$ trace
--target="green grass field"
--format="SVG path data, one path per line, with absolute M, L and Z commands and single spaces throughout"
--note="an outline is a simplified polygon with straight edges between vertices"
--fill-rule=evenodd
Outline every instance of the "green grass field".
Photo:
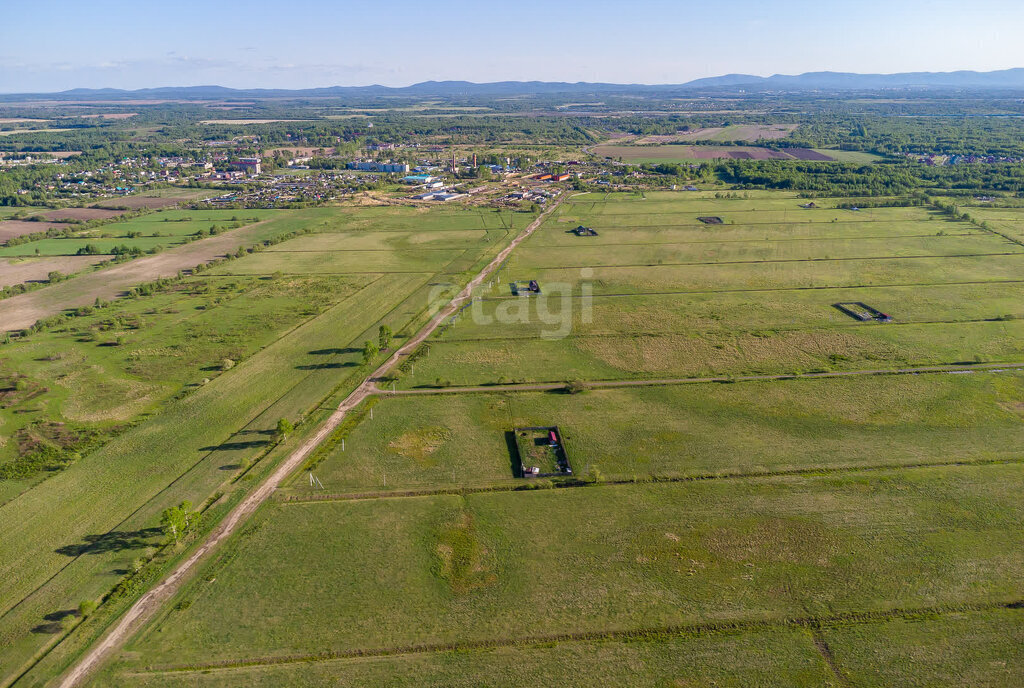
M 411 654 L 389 657 L 342 659 L 197 671 L 151 672 L 126 669 L 103 676 L 104 683 L 116 686 L 312 686 L 316 685 L 475 686 L 485 679 L 489 684 L 513 687 L 539 685 L 592 686 L 599 676 L 602 684 L 621 686 L 713 685 L 767 688 L 781 685 L 814 687 L 842 685 L 828 669 L 807 631 L 775 630 L 690 636 L 673 634 L 626 641 L 541 643 L 490 649 Z M 853 676 L 858 686 L 934 686 L 941 685 L 1010 686 L 1022 681 L 1019 611 L 999 610 L 927 618 L 858 624 L 840 629 L 828 628 L 822 633 L 844 674 Z
M 838 208 L 863 199 L 802 199 L 791 193 L 646 192 L 642 194 L 584 194 L 567 199 L 475 294 L 476 298 L 380 387 L 488 386 L 487 390 L 383 396 L 365 402 L 199 570 L 117 655 L 97 681 L 114 686 L 314 685 L 933 686 L 1016 686 L 1020 681 L 1024 409 L 1024 371 L 975 368 L 976 363 L 1024 363 L 1024 250 L 1010 230 L 954 221 L 927 207 Z M 384 322 L 402 338 L 417 330 L 438 290 L 452 292 L 529 221 L 524 213 L 376 207 L 315 209 L 282 216 L 314 232 L 218 267 L 200 279 L 209 289 L 156 297 L 126 347 L 102 347 L 108 377 L 193 390 L 78 462 L 0 507 L 0 577 L 21 601 L 0 618 L 0 665 L 20 668 L 49 636 L 31 630 L 84 597 L 101 594 L 155 537 L 144 532 L 164 506 L 220 490 L 266 449 L 278 419 L 323 414 L 366 375 L 359 348 Z M 519 460 L 512 428 L 558 425 L 574 478 L 515 478 Z M 847 377 L 687 383 L 545 392 L 499 388 L 514 381 L 598 381 L 794 373 L 847 370 Z M 16 365 L 55 390 L 75 358 L 47 360 L 42 351 L 79 352 L 81 333 L 69 330 L 22 351 Z M 31 672 L 27 684 L 45 682 L 100 630 L 87 620 Z M 860 322 L 833 307 L 854 300 L 890 313 L 893 322 Z M 228 371 L 201 371 L 230 344 L 250 347 Z M 952 372 L 862 374 L 926 364 L 957 366 Z M 512 297 L 508 282 L 538 279 L 541 295 Z M 72 399 L 48 391 L 51 407 L 66 415 Z M 193 317 L 197 324 L 194 350 L 178 335 Z M 141 358 L 152 366 L 149 379 L 132 371 L 129 362 Z M 597 238 L 567 234 L 578 223 L 598 229 Z M 291 315 L 302 301 L 318 303 L 315 313 Z M 721 216 L 724 225 L 702 224 L 699 216 Z M 99 542 L 85 554 L 66 545 Z M 87 505 L 77 495 L 102 494 Z
M 584 194 L 567 203 L 510 258 L 495 280 L 478 292 L 478 302 L 436 336 L 429 353 L 399 382 L 404 386 L 425 386 L 443 380 L 458 385 L 586 379 L 602 380 L 867 369 L 965 362 L 1014 362 L 1024 360 L 1020 326 L 1023 253 L 1020 245 L 966 222 L 950 221 L 923 207 L 870 208 L 857 212 L 834 209 L 837 199 L 817 199 L 818 209 L 801 210 L 792 196 L 737 198 L 694 197 L 684 193 L 653 193 L 645 198 L 624 194 L 599 197 Z M 865 302 L 892 316 L 893 323 L 861 323 L 832 306 L 847 301 Z M 511 295 L 507 282 L 538 279 L 543 296 L 525 300 Z M 577 237 L 566 230 L 581 222 L 599 230 L 598 237 Z M 737 224 L 701 225 L 695 218 L 704 214 L 736 219 Z
M 90 229 L 78 229 L 76 225 L 68 224 L 66 228 L 74 234 L 70 237 L 42 239 L 12 246 L 0 247 L 0 256 L 18 256 L 41 255 L 47 256 L 74 255 L 88 246 L 96 247 L 98 254 L 110 254 L 115 247 L 125 246 L 147 251 L 157 248 L 164 248 L 185 243 L 199 232 L 207 233 L 212 229 L 226 230 L 262 221 L 286 217 L 282 211 L 264 210 L 227 211 L 223 210 L 200 210 L 192 211 L 171 210 L 156 212 L 123 221 L 103 225 Z
M 1024 208 L 1004 208 L 985 206 L 976 206 L 963 209 L 970 216 L 978 221 L 987 223 L 994 229 L 1005 234 L 1018 241 L 1024 241 Z
M 339 444 L 317 458 L 314 472 L 328 493 L 341 494 L 393 490 L 417 490 L 523 484 L 513 476 L 506 433 L 518 426 L 560 426 L 577 476 L 596 470 L 609 479 L 671 478 L 925 463 L 1017 460 L 1024 435 L 1024 372 L 980 373 L 969 375 L 917 375 L 605 389 L 596 389 L 583 394 L 539 393 L 409 396 L 384 399 L 374 406 L 374 419 L 366 419 L 348 434 L 344 451 Z M 286 493 L 298 496 L 315 495 L 304 472 L 296 475 Z
M 24 389 L 8 395 L 0 414 L 5 430 L 12 435 L 45 421 L 87 425 L 96 429 L 112 429 L 161 404 L 167 397 L 220 375 L 224 358 L 239 362 L 304 320 L 337 304 L 368 284 L 373 278 L 299 277 L 273 280 L 196 277 L 183 282 L 170 291 L 147 298 L 129 300 L 86 317 L 76 318 L 73 327 L 7 345 L 2 370 L 7 374 L 24 376 Z M 0 447 L 0 457 L 6 461 L 18 456 L 15 441 Z
M 823 630 L 823 636 L 835 654 L 837 663 L 855 685 L 876 688 L 895 685 L 918 686 L 962 685 L 981 686 L 1013 686 L 1024 682 L 1024 665 L 1021 649 L 1024 644 L 1024 627 L 1017 609 L 998 609 L 990 611 L 954 614 L 941 618 L 899 619 L 880 624 L 857 625 Z
M 1024 486 L 1024 472 L 1019 465 L 955 469 L 919 469 L 848 476 L 715 481 L 678 485 L 642 485 L 401 499 L 275 505 L 264 510 L 228 551 L 203 571 L 127 649 L 128 664 L 153 668 L 239 662 L 259 663 L 278 657 L 384 650 L 432 643 L 450 647 L 485 640 L 501 645 L 574 633 L 664 632 L 676 626 L 769 623 L 783 625 L 795 617 L 834 619 L 860 612 L 897 616 L 916 609 L 1016 602 L 1020 592 L 1016 572 L 1022 563 L 1019 490 Z
M 687 637 L 671 636 L 624 642 L 619 641 L 544 643 L 472 651 L 466 650 L 368 658 L 345 659 L 199 671 L 154 672 L 125 669 L 102 676 L 106 686 L 317 686 L 328 684 L 342 686 L 365 686 L 369 685 L 459 687 L 469 688 L 483 684 L 525 688 L 540 685 L 557 685 L 583 688 L 594 685 L 597 676 L 604 685 L 663 687 L 670 676 L 677 684 L 739 686 L 766 688 L 780 685 L 818 687 L 830 685 L 830 674 L 807 635 L 798 631 L 781 631 Z
M 46 627 L 46 618 L 106 592 L 160 542 L 152 530 L 162 509 L 187 498 L 199 506 L 218 491 L 234 494 L 249 487 L 243 477 L 251 465 L 274 446 L 273 432 L 280 417 L 296 420 L 318 412 L 319 404 L 355 386 L 366 372 L 360 360 L 363 341 L 376 338 L 378 325 L 390 325 L 398 342 L 425 321 L 435 283 L 460 284 L 465 269 L 500 250 L 504 229 L 485 242 L 461 236 L 453 241 L 446 223 L 480 228 L 482 214 L 470 211 L 468 220 L 446 208 L 442 218 L 417 212 L 420 224 L 448 239 L 426 259 L 412 250 L 381 250 L 373 271 L 334 266 L 335 275 L 287 274 L 290 256 L 319 256 L 325 265 L 348 256 L 348 265 L 357 265 L 359 250 L 347 252 L 299 245 L 300 251 L 264 251 L 225 264 L 245 276 L 225 276 L 212 269 L 155 295 L 122 302 L 56 329 L 4 345 L 2 371 L 17 383 L 0 418 L 11 431 L 44 421 L 101 435 L 99 444 L 61 472 L 35 474 L 24 480 L 0 481 L 1 577 L 5 582 L 0 621 L 0 662 L 6 678 L 25 669 L 31 657 L 63 631 Z M 268 236 L 301 229 L 334 232 L 360 210 L 318 208 L 299 211 L 275 211 L 272 221 L 254 228 Z M 378 232 L 413 245 L 429 241 L 409 229 L 401 214 L 394 215 L 402 229 L 388 225 L 388 213 L 374 213 Z M 20 452 L 17 442 L 5 442 L 0 455 L 9 462 Z M 360 239 L 386 247 L 390 240 L 370 237 L 377 230 L 362 228 Z M 185 217 L 197 211 L 166 211 L 145 217 Z M 217 211 L 218 220 L 230 219 L 226 211 Z M 74 287 L 73 279 L 53 289 Z M 180 224 L 153 220 L 152 226 Z M 499 215 L 486 218 L 501 226 Z M 235 364 L 224 371 L 225 357 Z

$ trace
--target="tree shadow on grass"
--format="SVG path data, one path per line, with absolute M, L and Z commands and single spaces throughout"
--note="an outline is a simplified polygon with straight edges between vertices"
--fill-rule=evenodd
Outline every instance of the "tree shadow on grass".
M 226 442 L 219 445 L 212 445 L 201 447 L 200 451 L 237 450 L 241 450 L 254 448 L 268 445 L 271 441 L 265 440 L 252 440 L 246 441 Z
M 71 557 L 75 557 L 86 554 L 96 554 L 144 548 L 153 544 L 150 539 L 162 533 L 159 528 L 148 528 L 135 531 L 111 531 L 107 533 L 85 536 L 83 542 L 70 545 L 66 545 L 56 549 L 56 553 Z
M 362 350 L 352 347 L 347 347 L 345 348 L 329 348 L 309 351 L 309 355 L 330 355 L 354 353 L 361 351 Z
M 514 431 L 506 431 L 504 434 L 510 460 L 510 467 L 514 477 L 519 478 L 523 478 L 523 465 Z
M 349 361 L 351 362 L 337 363 L 326 363 L 302 365 L 296 366 L 296 369 L 301 370 L 311 370 L 334 369 L 348 368 L 357 366 L 359 364 Z
M 38 634 L 56 634 L 64 631 L 63 620 L 68 617 L 74 617 L 78 615 L 77 610 L 61 610 L 56 612 L 52 612 L 44 616 L 45 623 L 42 623 L 32 628 L 30 632 Z

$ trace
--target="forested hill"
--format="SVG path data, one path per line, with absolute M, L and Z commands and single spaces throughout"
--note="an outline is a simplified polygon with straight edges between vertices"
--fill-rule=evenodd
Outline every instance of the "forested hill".
M 510 81 L 479 83 L 464 81 L 430 81 L 399 87 L 377 85 L 359 86 L 336 86 L 307 89 L 235 89 L 212 85 L 201 86 L 149 88 L 133 90 L 83 88 L 48 94 L 11 94 L 0 96 L 5 100 L 44 95 L 49 98 L 64 99 L 127 99 L 143 97 L 214 99 L 229 97 L 261 98 L 370 96 L 391 95 L 420 96 L 450 96 L 579 93 L 657 93 L 714 89 L 861 90 L 903 88 L 1024 90 L 1024 67 L 986 72 L 965 71 L 943 72 L 918 72 L 887 74 L 867 74 L 828 72 L 813 72 L 796 75 L 774 75 L 766 77 L 741 74 L 734 74 L 698 79 L 684 83 L 655 85 L 578 82 Z

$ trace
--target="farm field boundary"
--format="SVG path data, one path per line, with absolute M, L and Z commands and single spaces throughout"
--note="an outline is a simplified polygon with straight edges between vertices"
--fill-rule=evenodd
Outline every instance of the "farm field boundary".
M 833 467 L 823 466 L 786 470 L 774 470 L 759 472 L 727 472 L 674 476 L 653 475 L 633 478 L 608 478 L 596 483 L 583 480 L 563 480 L 540 487 L 534 484 L 464 486 L 455 488 L 387 490 L 348 493 L 306 494 L 290 494 L 276 498 L 279 503 L 285 506 L 302 504 L 310 502 L 334 502 L 413 498 L 449 495 L 515 492 L 531 492 L 538 489 L 571 489 L 601 486 L 633 486 L 641 484 L 692 483 L 726 480 L 755 480 L 788 477 L 814 477 L 826 475 L 840 475 L 909 469 L 996 466 L 1024 463 L 1024 457 L 1017 460 L 1001 459 L 987 459 L 923 462 L 911 464 L 897 464 L 854 465 Z
M 956 613 L 982 612 L 996 610 L 1019 610 L 1024 608 L 1024 600 L 1011 600 L 993 604 L 961 604 L 914 608 L 902 608 L 873 612 L 851 612 L 842 614 L 800 617 L 783 620 L 765 620 L 757 619 L 650 627 L 626 630 L 530 635 L 513 638 L 465 641 L 454 643 L 408 645 L 374 649 L 364 649 L 282 657 L 258 657 L 218 662 L 155 666 L 151 671 L 161 673 L 170 673 L 213 670 L 251 666 L 265 666 L 361 657 L 376 657 L 441 652 L 453 650 L 475 650 L 514 646 L 526 646 L 544 643 L 628 640 L 641 640 L 680 635 L 702 635 L 795 627 L 815 630 L 855 624 L 868 624 L 900 619 L 934 618 Z
M 1002 369 L 1024 369 L 1024 362 L 1011 363 L 964 363 L 941 366 L 925 366 L 887 369 L 883 368 L 853 371 L 833 371 L 763 375 L 750 375 L 626 380 L 589 380 L 583 381 L 588 387 L 603 388 L 722 383 L 756 382 L 865 376 L 904 375 L 955 373 L 960 374 L 981 371 L 997 372 Z M 387 396 L 451 394 L 466 393 L 485 393 L 550 391 L 565 389 L 567 382 L 549 382 L 548 383 L 502 384 L 461 387 L 444 387 L 421 389 L 388 390 L 373 386 L 372 393 Z

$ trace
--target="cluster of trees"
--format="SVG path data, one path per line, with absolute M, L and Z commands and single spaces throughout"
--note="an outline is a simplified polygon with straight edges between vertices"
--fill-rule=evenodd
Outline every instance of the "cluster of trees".
M 768 160 L 723 160 L 694 166 L 666 163 L 643 167 L 648 171 L 679 178 L 704 182 L 717 180 L 734 185 L 740 189 L 785 189 L 827 194 L 859 196 L 905 195 L 924 190 L 952 193 L 972 193 L 981 190 L 1024 194 L 1024 164 L 966 165 L 931 167 L 908 161 L 859 165 L 831 162 Z
M 383 351 L 387 351 L 391 347 L 394 335 L 391 328 L 386 325 L 380 325 L 378 331 L 378 340 L 375 342 L 371 340 L 365 341 L 362 353 L 362 360 L 364 365 L 369 365 Z
M 114 247 L 107 251 L 94 244 L 88 244 L 78 249 L 77 255 L 96 255 L 111 254 L 118 257 L 137 257 L 142 255 L 146 252 L 138 246 L 130 246 L 123 244 Z M 152 248 L 150 252 L 156 252 Z
M 819 115 L 802 124 L 793 137 L 773 142 L 781 146 L 836 146 L 843 149 L 864 151 L 885 155 L 922 154 L 964 155 L 1007 157 L 1024 157 L 1024 142 L 1021 138 L 1019 120 L 1007 117 L 951 115 L 941 116 L 903 116 L 893 115 Z
M 925 190 L 949 195 L 972 194 L 979 191 L 1012 193 L 1024 197 L 1024 164 L 1008 163 L 943 166 L 932 167 L 909 161 L 892 161 L 867 165 L 831 162 L 775 160 L 722 160 L 704 162 L 698 165 L 667 163 L 640 166 L 641 170 L 678 178 L 679 182 L 688 181 L 706 182 L 719 181 L 735 185 L 741 189 L 788 189 L 815 193 L 858 196 L 905 195 Z M 636 168 L 624 167 L 628 172 Z
M 725 161 L 715 164 L 715 174 L 720 180 L 743 189 L 763 188 L 800 190 L 839 195 L 896 195 L 908 193 L 917 188 L 919 183 L 909 165 L 894 165 L 880 164 L 859 166 L 833 163 L 769 160 L 753 161 Z

